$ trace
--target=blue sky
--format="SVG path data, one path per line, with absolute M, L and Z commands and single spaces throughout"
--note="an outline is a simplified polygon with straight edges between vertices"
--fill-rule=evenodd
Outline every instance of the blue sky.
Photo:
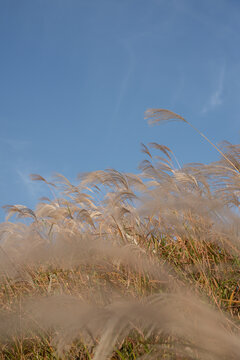
M 48 178 L 55 172 L 62 173 L 71 180 L 80 172 L 109 168 L 136 173 L 138 164 L 144 157 L 140 150 L 140 143 L 157 142 L 168 146 L 173 150 L 181 164 L 189 162 L 208 162 L 217 160 L 218 154 L 200 137 L 184 124 L 175 123 L 149 127 L 144 117 L 144 111 L 149 108 L 166 108 L 179 113 L 201 130 L 215 143 L 225 140 L 239 144 L 240 126 L 239 116 L 240 108 L 240 0 L 35 0 L 0 0 L 0 151 L 0 204 L 23 204 L 34 208 L 38 198 L 47 194 L 47 189 L 35 182 L 31 182 L 27 176 L 31 173 L 37 173 Z M 0 220 L 4 214 L 0 209 Z

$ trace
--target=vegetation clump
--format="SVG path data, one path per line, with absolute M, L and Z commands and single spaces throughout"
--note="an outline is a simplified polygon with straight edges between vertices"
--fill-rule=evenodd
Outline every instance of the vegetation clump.
M 114 359 L 202 359 L 211 360 L 238 359 L 240 351 L 240 294 L 239 283 L 240 261 L 239 207 L 240 183 L 240 146 L 224 142 L 220 148 L 216 146 L 203 134 L 193 128 L 220 152 L 220 160 L 210 164 L 192 164 L 180 167 L 172 151 L 166 146 L 154 143 L 141 147 L 147 158 L 140 165 L 140 174 L 121 173 L 112 169 L 79 174 L 77 184 L 73 184 L 62 175 L 56 174 L 51 182 L 36 174 L 31 175 L 32 180 L 44 182 L 51 192 L 51 198 L 41 198 L 34 211 L 22 205 L 6 205 L 7 218 L 0 226 L 0 304 L 0 359 L 91 359 L 95 360 Z M 150 109 L 145 114 L 152 123 L 176 120 L 192 125 L 182 117 L 170 111 L 161 109 Z M 13 216 L 17 217 L 14 222 L 8 220 Z

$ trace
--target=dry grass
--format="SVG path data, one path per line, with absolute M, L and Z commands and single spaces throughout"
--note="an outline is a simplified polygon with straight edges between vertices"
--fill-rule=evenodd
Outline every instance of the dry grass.
M 207 165 L 202 164 L 190 165 L 180 168 L 171 150 L 167 146 L 151 143 L 148 147 L 143 145 L 142 150 L 147 156 L 140 166 L 141 175 L 124 174 L 112 169 L 78 175 L 78 185 L 73 185 L 64 176 L 57 174 L 51 182 L 36 174 L 31 176 L 34 181 L 43 181 L 52 191 L 52 199 L 42 198 L 34 211 L 21 205 L 5 206 L 8 216 L 7 221 L 1 224 L 0 271 L 0 359 L 160 359 L 238 359 L 240 350 L 239 332 L 240 328 L 239 313 L 240 304 L 239 275 L 240 270 L 239 205 L 240 183 L 240 146 L 224 143 L 219 148 L 214 145 L 222 157 L 218 162 Z M 147 111 L 147 116 L 154 122 L 176 119 L 193 126 L 180 116 L 167 110 L 156 110 Z M 17 218 L 28 218 L 27 222 L 18 221 L 10 222 L 11 215 Z M 150 148 L 159 153 L 155 157 Z M 206 136 L 197 131 L 210 143 Z

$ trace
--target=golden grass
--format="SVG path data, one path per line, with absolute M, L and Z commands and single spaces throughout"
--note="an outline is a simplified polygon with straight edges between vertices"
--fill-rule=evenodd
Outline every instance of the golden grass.
M 52 199 L 42 198 L 34 211 L 22 205 L 5 205 L 8 216 L 6 222 L 0 224 L 1 243 L 0 250 L 0 359 L 160 359 L 238 359 L 240 351 L 239 314 L 240 303 L 239 276 L 240 269 L 239 206 L 240 182 L 240 146 L 223 143 L 221 148 L 214 145 L 221 155 L 221 159 L 216 163 L 190 165 L 180 168 L 173 153 L 168 147 L 154 143 L 141 147 L 147 158 L 140 165 L 140 175 L 121 173 L 113 169 L 80 174 L 77 185 L 72 184 L 63 175 L 57 174 L 51 182 L 36 174 L 30 175 L 33 181 L 42 181 L 52 189 Z M 180 116 L 167 110 L 152 109 L 145 114 L 155 122 L 176 119 L 193 126 Z M 9 222 L 11 216 L 30 219 L 27 223 L 20 221 Z M 160 152 L 160 156 L 154 155 L 149 149 Z

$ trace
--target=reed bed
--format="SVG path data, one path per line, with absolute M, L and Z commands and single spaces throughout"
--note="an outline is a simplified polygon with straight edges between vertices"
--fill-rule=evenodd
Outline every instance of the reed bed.
M 32 180 L 44 182 L 53 196 L 41 198 L 34 211 L 23 205 L 6 205 L 7 220 L 0 224 L 0 304 L 0 359 L 91 359 L 95 360 L 114 359 L 210 359 L 239 359 L 240 347 L 240 296 L 239 281 L 240 265 L 239 206 L 240 184 L 240 146 L 224 142 L 217 148 L 204 134 L 193 128 L 219 152 L 219 161 L 208 164 L 189 164 L 181 168 L 172 152 L 167 146 L 154 143 L 141 146 L 146 158 L 139 166 L 139 174 L 121 173 L 113 169 L 79 174 L 77 183 L 73 184 L 62 175 L 56 173 L 50 181 L 36 174 L 31 175 Z M 153 123 L 176 120 L 192 126 L 186 119 L 170 111 L 161 109 L 151 109 L 146 112 L 146 117 Z

